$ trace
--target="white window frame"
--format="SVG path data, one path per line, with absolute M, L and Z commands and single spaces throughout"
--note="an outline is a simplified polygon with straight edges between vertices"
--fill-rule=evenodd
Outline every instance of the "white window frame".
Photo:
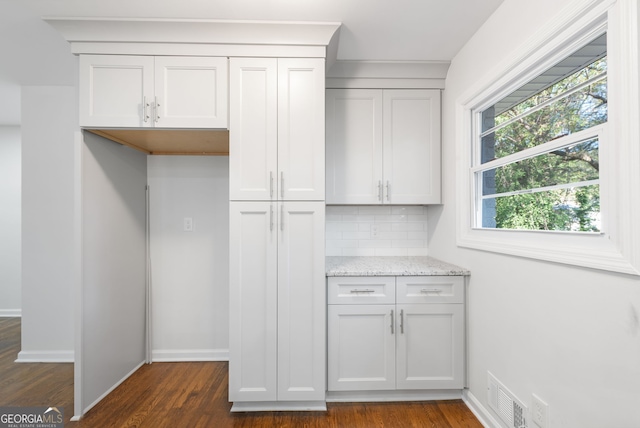
M 635 275 L 640 275 L 640 222 L 636 215 L 640 212 L 640 116 L 638 17 L 637 0 L 576 0 L 563 9 L 528 42 L 456 101 L 456 134 L 457 246 Z M 608 123 L 598 129 L 601 142 L 599 147 L 601 210 L 603 221 L 601 233 L 507 230 L 474 227 L 475 203 L 473 159 L 476 142 L 474 135 L 474 112 L 483 110 L 554 65 L 605 31 L 607 35 Z

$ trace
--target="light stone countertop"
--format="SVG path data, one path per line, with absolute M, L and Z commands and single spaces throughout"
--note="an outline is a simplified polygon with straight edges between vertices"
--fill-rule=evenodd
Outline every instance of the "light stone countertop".
M 462 276 L 471 275 L 467 269 L 430 257 L 422 256 L 410 256 L 406 257 L 398 256 L 328 256 L 326 259 L 326 276 L 437 276 Z

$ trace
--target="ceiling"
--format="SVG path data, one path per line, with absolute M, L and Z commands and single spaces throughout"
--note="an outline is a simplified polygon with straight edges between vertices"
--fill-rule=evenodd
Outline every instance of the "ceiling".
M 44 16 L 87 17 L 166 18 L 297 21 L 325 21 L 342 23 L 338 53 L 338 60 L 396 60 L 400 61 L 439 60 L 450 60 L 500 4 L 502 0 L 216 0 L 0 0 L 0 100 L 7 100 L 6 95 L 15 94 L 15 87 L 23 85 L 73 85 L 77 79 L 76 61 L 66 41 L 51 27 L 40 19 Z M 3 111 L 0 107 L 0 124 L 3 123 Z

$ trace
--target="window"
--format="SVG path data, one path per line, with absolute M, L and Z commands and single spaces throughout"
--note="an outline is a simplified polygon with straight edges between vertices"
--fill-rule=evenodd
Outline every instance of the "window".
M 603 34 L 555 65 L 482 111 L 476 112 L 475 147 L 476 154 L 472 168 L 475 183 L 475 227 L 489 228 L 589 232 L 601 232 L 599 170 L 599 149 L 608 115 L 607 82 L 606 34 Z
M 507 52 L 499 63 L 478 62 L 478 69 L 483 71 L 476 81 L 455 98 L 456 180 L 455 205 L 457 229 L 456 244 L 462 247 L 640 276 L 640 222 L 636 219 L 640 208 L 640 121 L 640 39 L 638 35 L 639 6 L 637 0 L 590 0 L 571 2 L 570 6 L 557 12 L 524 45 Z

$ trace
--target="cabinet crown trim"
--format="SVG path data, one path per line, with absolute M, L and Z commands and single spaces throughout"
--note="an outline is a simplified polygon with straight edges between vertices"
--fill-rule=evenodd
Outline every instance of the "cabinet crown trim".
M 88 17 L 43 17 L 44 21 L 56 29 L 72 46 L 72 53 L 79 53 L 73 46 L 92 43 L 97 46 L 101 44 L 136 43 L 164 44 L 169 43 L 204 44 L 229 46 L 228 56 L 234 56 L 233 46 L 288 46 L 325 47 L 328 61 L 334 62 L 341 22 L 267 21 L 217 20 L 195 19 L 98 18 Z M 112 54 L 126 53 L 123 51 Z

